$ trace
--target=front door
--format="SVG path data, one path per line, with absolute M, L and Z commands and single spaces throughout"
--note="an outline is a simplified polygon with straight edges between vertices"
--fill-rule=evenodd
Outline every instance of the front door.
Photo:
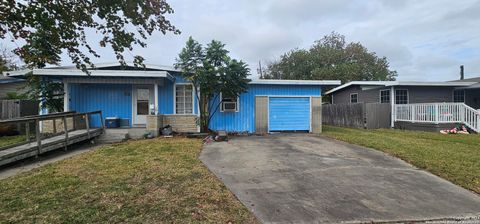
M 133 125 L 146 125 L 146 117 L 150 112 L 150 105 L 154 104 L 153 86 L 143 85 L 135 85 L 133 89 Z

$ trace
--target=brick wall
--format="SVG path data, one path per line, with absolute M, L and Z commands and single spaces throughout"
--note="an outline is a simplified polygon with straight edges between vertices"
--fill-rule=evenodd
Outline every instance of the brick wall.
M 197 116 L 195 115 L 163 115 L 163 126 L 170 125 L 172 126 L 173 130 L 173 131 L 182 133 L 189 132 L 198 132 L 198 129 L 196 124 L 196 120 Z

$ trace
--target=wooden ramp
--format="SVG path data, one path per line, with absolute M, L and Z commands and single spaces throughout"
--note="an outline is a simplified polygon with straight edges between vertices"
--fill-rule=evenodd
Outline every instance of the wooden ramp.
M 103 121 L 99 128 L 90 128 L 89 116 L 93 114 L 98 114 L 102 117 L 101 112 L 97 111 L 98 112 L 80 113 L 63 113 L 55 115 L 44 115 L 5 121 L 0 121 L 0 123 L 19 123 L 24 122 L 26 127 L 26 142 L 15 144 L 2 149 L 0 149 L 0 166 L 31 157 L 37 156 L 46 152 L 58 149 L 67 149 L 68 146 L 73 144 L 100 136 L 103 132 Z M 62 119 L 64 129 L 58 133 L 57 130 L 46 135 L 40 129 L 40 122 L 51 119 L 53 119 L 54 129 L 57 129 L 55 125 L 55 119 Z M 30 130 L 29 123 L 35 123 L 34 126 L 36 130 L 35 136 L 30 136 L 29 132 Z M 72 127 L 68 127 L 68 118 L 72 118 Z M 76 121 L 81 120 L 82 125 Z M 43 129 L 47 129 L 44 126 Z
M 66 143 L 64 135 L 59 135 L 41 140 L 41 150 L 38 146 L 37 142 L 26 143 L 22 145 L 17 146 L 0 151 L 0 166 L 30 157 L 36 156 L 43 153 L 57 149 L 64 148 L 69 145 L 70 145 L 86 140 L 96 137 L 102 134 L 102 129 L 91 129 L 89 135 L 87 129 L 82 130 L 77 130 L 69 132 L 69 137 Z

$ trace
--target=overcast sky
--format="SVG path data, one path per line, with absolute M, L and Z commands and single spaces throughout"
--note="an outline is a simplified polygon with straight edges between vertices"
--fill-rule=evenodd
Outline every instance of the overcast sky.
M 448 80 L 457 79 L 459 75 L 459 65 L 465 64 L 466 77 L 480 76 L 480 1 L 472 0 L 371 0 L 367 1 L 363 0 L 244 0 L 237 1 L 215 0 L 167 0 L 176 12 L 167 17 L 182 31 L 181 35 L 168 35 L 156 34 L 149 39 L 147 49 L 136 48 L 133 54 L 144 55 L 148 64 L 171 65 L 190 35 L 202 43 L 208 43 L 212 38 L 225 42 L 233 57 L 247 61 L 255 76 L 259 59 L 263 63 L 277 59 L 283 53 L 294 48 L 308 48 L 313 42 L 334 31 L 346 36 L 347 41 L 360 42 L 378 55 L 387 57 L 393 70 L 398 71 L 398 80 Z M 115 60 L 110 49 L 101 50 L 102 58 L 94 60 L 98 62 L 110 62 Z M 69 58 L 64 56 L 64 65 L 71 64 Z

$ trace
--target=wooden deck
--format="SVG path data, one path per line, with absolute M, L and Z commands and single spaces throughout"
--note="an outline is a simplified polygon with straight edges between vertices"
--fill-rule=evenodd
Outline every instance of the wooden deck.
M 36 156 L 43 153 L 61 148 L 65 148 L 70 145 L 86 140 L 91 139 L 98 136 L 102 134 L 102 129 L 90 129 L 89 133 L 86 129 L 68 131 L 68 141 L 65 141 L 65 135 L 59 135 L 44 139 L 41 142 L 41 148 L 40 151 L 37 142 L 33 142 L 27 143 L 0 151 L 0 166 L 30 157 Z

